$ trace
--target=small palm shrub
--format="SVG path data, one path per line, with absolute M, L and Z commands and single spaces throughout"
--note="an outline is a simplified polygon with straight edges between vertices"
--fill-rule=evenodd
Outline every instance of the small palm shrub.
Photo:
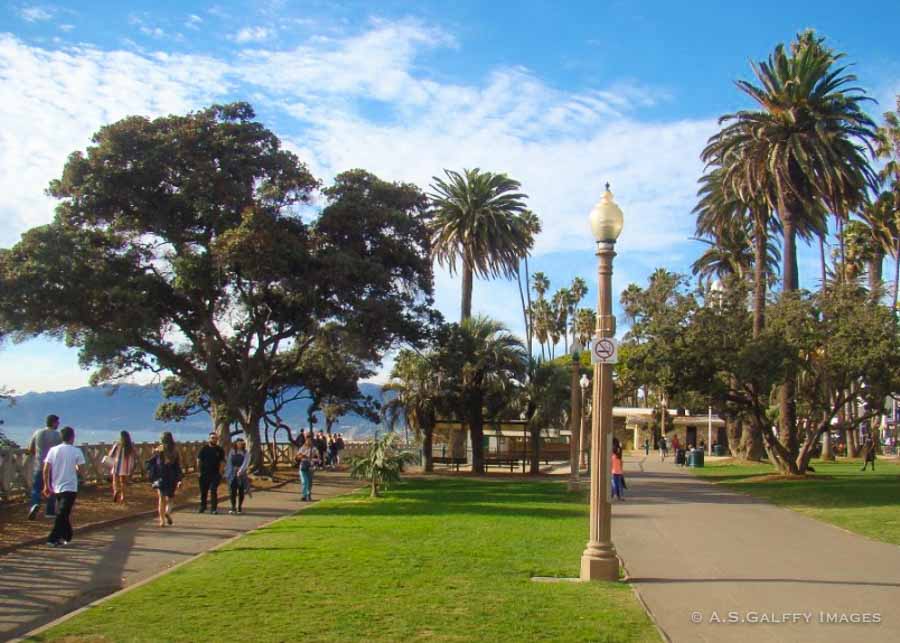
M 351 458 L 349 462 L 350 476 L 355 479 L 368 480 L 371 486 L 371 497 L 377 497 L 380 490 L 400 480 L 400 476 L 405 466 L 414 462 L 417 456 L 413 453 L 399 448 L 397 433 L 389 432 L 380 437 L 376 437 L 365 455 Z

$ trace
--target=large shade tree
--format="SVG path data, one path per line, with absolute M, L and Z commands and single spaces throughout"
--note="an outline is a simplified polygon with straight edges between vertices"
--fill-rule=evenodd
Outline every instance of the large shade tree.
M 92 382 L 117 381 L 141 370 L 169 373 L 206 394 L 216 424 L 238 421 L 247 437 L 253 468 L 262 467 L 259 426 L 271 388 L 291 379 L 307 348 L 314 345 L 324 323 L 333 324 L 349 335 L 364 337 L 370 359 L 399 342 L 421 340 L 431 310 L 432 274 L 428 233 L 424 223 L 425 197 L 413 186 L 386 183 L 361 170 L 340 174 L 325 194 L 328 204 L 321 213 L 302 216 L 318 183 L 295 155 L 283 149 L 277 136 L 256 121 L 250 105 L 238 103 L 152 120 L 134 116 L 101 128 L 86 152 L 74 152 L 48 192 L 59 200 L 53 223 L 27 231 L 0 263 L 0 315 L 23 333 L 58 335 L 79 348 L 81 365 L 95 368 Z
M 534 243 L 534 237 L 540 230 L 539 220 L 533 216 L 526 216 L 525 194 L 520 192 L 520 183 L 503 174 L 482 171 L 477 168 L 460 172 L 445 170 L 445 178 L 434 177 L 430 195 L 434 215 L 430 223 L 433 253 L 439 264 L 446 267 L 453 273 L 460 269 L 462 276 L 461 321 L 471 318 L 473 279 L 475 275 L 484 278 L 511 278 L 517 276 L 521 259 L 528 255 Z

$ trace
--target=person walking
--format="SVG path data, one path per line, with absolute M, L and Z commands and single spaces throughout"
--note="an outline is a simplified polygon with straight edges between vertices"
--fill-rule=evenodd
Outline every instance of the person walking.
M 649 438 L 645 438 L 643 445 L 644 447 L 645 452 L 645 456 L 649 456 L 650 444 Z
M 158 491 L 158 514 L 160 527 L 173 524 L 171 513 L 172 501 L 178 489 L 182 486 L 183 476 L 183 471 L 174 439 L 171 432 L 165 431 L 161 436 L 159 445 L 150 461 L 151 478 L 152 486 Z
M 341 453 L 345 446 L 343 438 L 341 433 L 338 433 L 335 442 L 335 453 L 336 451 L 335 460 L 335 465 L 340 465 Z
M 658 444 L 660 459 L 661 462 L 665 461 L 667 454 L 667 443 L 666 438 L 663 434 L 662 436 L 660 436 Z
M 620 501 L 624 501 L 624 480 L 623 457 L 623 453 L 621 445 L 618 440 L 614 438 L 613 441 L 611 457 L 612 489 L 613 496 Z
M 328 440 L 326 463 L 327 466 L 332 469 L 336 466 L 337 460 L 337 445 L 335 436 L 329 435 Z
M 85 459 L 81 449 L 74 446 L 75 430 L 67 425 L 60 433 L 61 443 L 51 448 L 46 456 L 42 472 L 44 496 L 48 498 L 55 493 L 59 504 L 57 509 L 53 528 L 48 536 L 47 544 L 56 547 L 67 545 L 74 538 L 71 523 L 71 517 L 78 491 L 78 474 L 85 463 Z
M 864 464 L 862 471 L 866 471 L 867 467 L 871 463 L 873 473 L 874 472 L 874 468 L 876 456 L 876 445 L 871 435 L 867 435 L 863 446 Z
M 199 473 L 200 495 L 200 506 L 197 513 L 205 513 L 209 498 L 210 514 L 217 514 L 218 496 L 218 486 L 221 481 L 225 465 L 225 452 L 218 444 L 218 434 L 211 431 L 208 436 L 208 443 L 199 450 L 197 457 L 197 469 Z
M 136 458 L 136 451 L 128 431 L 121 431 L 119 440 L 109 451 L 108 456 L 112 463 L 111 473 L 114 503 L 125 503 L 125 489 L 134 469 Z
M 60 421 L 58 416 L 51 414 L 46 417 L 45 428 L 36 430 L 32 436 L 27 452 L 34 457 L 34 462 L 30 508 L 28 515 L 28 520 L 34 520 L 40 508 L 44 487 L 44 480 L 43 471 L 46 457 L 52 448 L 62 443 L 62 439 L 58 430 Z M 51 493 L 46 499 L 45 517 L 54 517 L 56 512 L 55 496 Z
M 313 481 L 313 469 L 319 458 L 318 451 L 313 442 L 312 434 L 308 435 L 304 444 L 299 448 L 294 460 L 299 464 L 299 471 L 302 488 L 302 501 L 312 501 L 311 492 Z
M 249 478 L 248 473 L 249 459 L 246 449 L 246 444 L 243 438 L 237 438 L 226 458 L 225 476 L 228 482 L 230 493 L 230 509 L 229 514 L 242 514 L 242 510 L 245 494 L 249 489 Z

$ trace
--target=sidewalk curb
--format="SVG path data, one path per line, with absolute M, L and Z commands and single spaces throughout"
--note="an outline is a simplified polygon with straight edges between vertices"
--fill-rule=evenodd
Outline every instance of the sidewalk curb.
M 132 521 L 151 517 L 157 515 L 158 510 L 154 509 L 100 521 L 90 522 L 78 528 L 73 532 L 77 535 L 85 532 L 108 528 Z M 47 543 L 46 536 L 31 539 L 10 545 L 0 547 L 0 557 L 24 548 Z M 173 512 L 197 506 L 200 502 L 192 501 L 183 503 L 173 506 Z M 280 488 L 292 482 L 292 480 L 286 480 L 264 490 L 259 490 L 258 493 Z
M 20 638 L 11 639 L 10 643 L 16 643 L 28 640 L 87 611 L 119 596 L 143 586 L 212 552 L 224 547 L 246 535 L 267 527 L 274 523 L 291 517 L 318 503 L 300 505 L 296 511 L 273 519 L 252 529 L 231 537 L 198 554 L 158 572 L 147 578 L 98 599 L 84 606 L 66 614 L 42 626 L 30 631 Z M 358 487 L 344 493 L 339 493 L 331 498 L 338 497 L 356 491 Z M 270 489 L 278 488 L 284 485 L 279 485 Z M 291 482 L 287 480 L 284 484 Z

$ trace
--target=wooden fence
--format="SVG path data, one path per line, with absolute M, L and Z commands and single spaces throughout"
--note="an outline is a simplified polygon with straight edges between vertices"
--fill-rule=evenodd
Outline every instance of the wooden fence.
M 33 458 L 23 449 L 0 448 L 0 501 L 26 496 L 30 494 L 33 482 Z M 109 471 L 102 464 L 102 459 L 112 448 L 111 444 L 101 443 L 78 445 L 84 455 L 86 462 L 81 478 L 82 483 L 87 486 L 105 482 L 109 479 Z M 295 447 L 289 443 L 277 443 L 274 447 L 270 445 L 263 445 L 263 462 L 268 467 L 294 463 Z M 206 442 L 182 442 L 177 444 L 183 468 L 186 473 L 194 472 L 198 451 Z M 142 481 L 145 477 L 144 463 L 151 456 L 158 443 L 135 443 L 136 455 L 136 464 L 133 476 Z M 345 461 L 364 452 L 369 442 L 345 442 L 345 448 L 341 453 L 341 459 Z

